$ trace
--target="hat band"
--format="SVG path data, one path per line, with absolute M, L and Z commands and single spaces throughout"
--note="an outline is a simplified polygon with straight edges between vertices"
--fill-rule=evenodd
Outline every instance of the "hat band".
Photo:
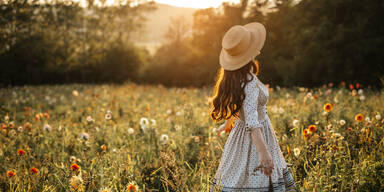
M 248 31 L 247 32 L 238 44 L 232 48 L 226 50 L 229 55 L 234 56 L 238 55 L 246 51 L 249 47 L 251 43 L 250 44 L 251 37 L 251 33 L 252 32 Z

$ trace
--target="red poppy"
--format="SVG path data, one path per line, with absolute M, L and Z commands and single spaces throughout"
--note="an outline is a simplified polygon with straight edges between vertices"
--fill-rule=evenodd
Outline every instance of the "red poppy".
M 25 155 L 25 151 L 22 149 L 18 149 L 17 152 L 18 155 L 21 156 Z
M 31 169 L 30 167 L 30 172 L 33 174 L 37 174 L 39 171 L 37 168 L 33 167 Z
M 71 169 L 74 171 L 76 171 L 80 169 L 80 166 L 75 163 L 74 162 L 71 166 Z

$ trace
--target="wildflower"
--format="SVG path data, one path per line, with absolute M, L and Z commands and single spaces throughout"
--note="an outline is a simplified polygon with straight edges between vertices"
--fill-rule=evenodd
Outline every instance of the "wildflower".
M 334 100 L 335 103 L 338 103 L 339 101 L 337 97 L 335 97 Z
M 14 122 L 10 122 L 8 125 L 9 128 L 14 128 L 15 124 L 14 126 Z
M 328 130 L 332 129 L 333 125 L 331 124 L 329 124 L 326 126 Z
M 356 96 L 357 95 L 357 91 L 355 90 L 356 89 L 352 90 L 351 94 L 353 95 L 351 96 Z
M 363 90 L 361 89 L 359 89 L 358 92 L 359 95 L 362 95 L 363 94 Z
M 143 117 L 140 119 L 140 125 L 142 129 L 146 129 L 147 128 L 149 124 L 149 120 L 147 118 Z
M 350 90 L 354 90 L 354 88 L 353 84 L 350 84 L 349 87 Z
M 22 126 L 20 126 L 16 129 L 20 132 L 24 132 L 22 131 L 24 130 Z
M 345 125 L 346 121 L 342 119 L 339 121 L 339 123 L 341 126 Z
M 72 93 L 76 98 L 79 94 L 77 90 L 73 90 Z
M 81 134 L 81 138 L 85 140 L 88 140 L 89 138 L 89 134 L 84 132 L 84 133 Z
M 5 115 L 4 118 L 5 121 L 8 121 L 9 120 L 9 116 L 7 115 Z
M 7 126 L 3 124 L 1 125 L 2 129 L 6 129 L 7 127 Z
M 364 118 L 364 116 L 363 115 L 359 113 L 359 115 L 358 113 L 355 117 L 355 120 L 358 122 L 362 122 Z
M 314 125 L 310 125 L 308 128 L 309 131 L 313 133 L 314 132 L 316 131 L 316 126 Z
M 151 119 L 151 124 L 152 126 L 156 126 L 157 124 L 155 119 Z
M 74 163 L 74 161 L 75 163 L 77 158 L 74 156 L 70 156 L 70 162 Z
M 176 114 L 176 116 L 181 116 L 181 112 L 179 111 L 177 111 Z
M 348 131 L 352 131 L 352 128 L 350 127 L 347 128 Z
M 361 99 L 361 101 L 365 100 L 365 96 L 363 95 L 362 94 L 359 98 L 360 101 Z
M 74 171 L 76 171 L 80 169 L 80 166 L 75 163 L 74 162 L 71 166 L 71 170 Z
M 329 90 L 325 91 L 325 95 L 330 95 L 332 91 L 332 89 L 327 89 Z
M 40 120 L 40 115 L 38 114 L 35 115 L 35 120 L 38 121 Z
M 128 128 L 128 134 L 133 134 L 134 133 L 134 129 L 132 128 Z
M 212 130 L 213 133 L 217 132 L 217 128 L 215 126 Z
M 104 188 L 106 187 L 102 188 L 97 192 L 112 192 L 112 190 L 108 188 Z
M 33 174 L 38 174 L 39 170 L 37 168 L 33 167 L 31 169 L 30 167 L 30 172 Z
M 178 124 L 177 123 L 174 127 L 177 131 L 181 129 L 182 127 L 182 126 Z
M 92 122 L 93 120 L 91 116 L 87 116 L 86 120 L 89 122 Z
M 22 149 L 18 149 L 17 152 L 18 155 L 21 156 L 25 155 L 27 153 Z
M 331 103 L 326 103 L 323 108 L 324 108 L 324 111 L 329 112 L 332 110 L 333 106 Z
M 82 188 L 83 182 L 83 178 L 82 180 L 81 176 L 72 176 L 69 182 L 72 188 L 76 189 L 77 190 L 83 189 Z
M 107 149 L 107 146 L 103 144 L 102 146 L 101 144 L 101 150 L 103 151 Z
M 45 124 L 44 126 L 44 130 L 49 131 L 53 130 L 52 129 L 52 128 L 49 124 Z
M 301 152 L 299 148 L 294 148 L 294 155 L 297 157 L 300 153 Z
M 381 119 L 381 115 L 380 114 L 376 114 L 378 115 L 375 115 L 376 120 L 380 120 Z
M 171 111 L 173 110 L 169 109 L 165 112 L 169 115 L 173 112 Z
M 357 90 L 360 86 L 360 84 L 358 83 L 356 83 L 356 88 Z
M 280 115 L 281 114 L 284 113 L 284 109 L 280 107 L 279 110 Z
M 318 95 L 316 94 L 312 96 L 314 97 L 312 98 L 317 99 L 318 97 Z
M 167 142 L 169 138 L 167 134 L 163 134 L 160 136 L 160 140 L 162 144 L 168 143 Z
M 304 137 L 307 138 L 310 134 L 310 133 L 308 129 L 304 129 L 303 132 Z
M 44 113 L 44 117 L 48 119 L 50 118 L 50 117 L 49 113 Z
M 137 187 L 134 183 L 130 183 L 127 187 L 126 192 L 136 192 L 137 188 Z
M 200 139 L 197 135 L 194 139 L 197 144 L 200 140 Z
M 105 119 L 108 120 L 112 119 L 112 117 L 111 113 L 107 113 L 105 116 Z
M 12 171 L 8 171 L 7 174 L 8 177 L 12 177 L 16 175 L 16 173 Z

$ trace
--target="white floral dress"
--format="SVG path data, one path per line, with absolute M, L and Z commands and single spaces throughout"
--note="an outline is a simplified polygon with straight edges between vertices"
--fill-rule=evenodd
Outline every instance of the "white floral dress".
M 278 144 L 273 127 L 267 114 L 266 106 L 269 96 L 268 88 L 260 81 L 256 75 L 252 73 L 253 80 L 247 83 L 244 89 L 245 93 L 245 98 L 239 113 L 239 119 L 235 122 L 224 146 L 224 150 L 220 162 L 218 169 L 214 177 L 210 188 L 210 192 L 221 190 L 222 191 L 237 191 L 262 192 L 266 191 L 281 192 L 294 191 L 296 187 L 294 180 Z M 260 165 L 259 159 L 259 155 L 251 139 L 250 130 L 260 128 L 267 148 L 270 153 L 274 163 L 274 168 L 270 177 L 266 176 L 258 169 L 255 173 L 253 170 Z

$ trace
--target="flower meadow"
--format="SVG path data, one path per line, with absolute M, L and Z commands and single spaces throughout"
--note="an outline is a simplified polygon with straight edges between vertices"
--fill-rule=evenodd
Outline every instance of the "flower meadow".
M 221 123 L 214 123 L 209 116 L 211 88 L 166 88 L 162 86 L 127 84 L 121 85 L 83 85 L 31 86 L 4 88 L 0 90 L 0 123 L 1 127 L 0 140 L 0 191 L 97 191 L 101 192 L 120 191 L 208 191 L 219 162 L 229 130 L 217 137 L 217 128 Z M 271 120 L 282 151 L 293 175 L 299 191 L 384 191 L 384 155 L 383 151 L 384 119 L 384 100 L 383 91 L 373 91 L 360 85 L 336 86 L 330 84 L 316 89 L 309 89 L 301 87 L 289 88 L 270 88 L 270 98 L 268 104 L 268 114 Z

